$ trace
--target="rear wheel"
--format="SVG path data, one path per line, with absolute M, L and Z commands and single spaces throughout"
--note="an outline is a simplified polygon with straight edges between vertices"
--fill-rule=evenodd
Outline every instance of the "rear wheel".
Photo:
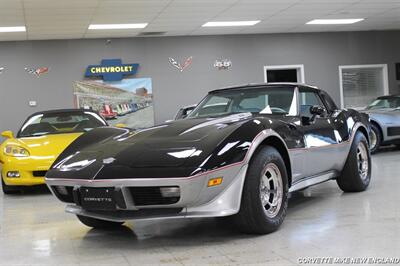
M 382 135 L 380 130 L 377 125 L 376 126 L 373 122 L 371 125 L 370 138 L 370 148 L 371 154 L 373 154 L 377 152 L 380 147 L 381 143 Z
M 80 222 L 89 227 L 95 228 L 98 229 L 112 229 L 120 227 L 123 223 L 124 222 L 116 222 L 103 220 L 85 216 L 77 215 L 77 219 L 78 218 Z
M 371 176 L 371 161 L 370 152 L 368 148 L 368 143 L 366 138 L 359 130 L 356 134 L 351 147 L 347 160 L 340 176 L 337 180 L 338 185 L 343 191 L 348 192 L 360 192 L 366 190 L 369 185 Z
M 265 146 L 258 151 L 249 166 L 244 185 L 239 213 L 233 216 L 234 222 L 238 229 L 246 233 L 265 234 L 270 233 L 277 230 L 282 223 L 286 214 L 288 202 L 288 179 L 285 164 L 283 159 L 279 152 L 273 147 L 269 146 Z
M 2 186 L 2 190 L 4 194 L 15 194 L 19 192 L 19 189 L 15 186 L 6 185 L 2 177 L 0 175 Z

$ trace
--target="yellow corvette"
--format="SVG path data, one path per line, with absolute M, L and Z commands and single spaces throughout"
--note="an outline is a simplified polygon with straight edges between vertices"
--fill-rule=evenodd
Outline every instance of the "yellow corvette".
M 64 149 L 83 133 L 91 130 L 97 127 L 107 126 L 107 122 L 96 112 L 91 110 L 72 109 L 66 110 L 55 110 L 36 113 L 30 116 L 25 122 L 15 137 L 11 131 L 6 131 L 1 134 L 6 139 L 0 146 L 0 158 L 2 187 L 3 191 L 6 195 L 16 191 L 23 186 L 30 186 L 44 184 L 44 177 L 47 171 Z

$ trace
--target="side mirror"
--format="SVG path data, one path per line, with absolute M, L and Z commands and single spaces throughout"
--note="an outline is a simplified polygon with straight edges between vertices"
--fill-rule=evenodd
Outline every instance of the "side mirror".
M 14 138 L 13 132 L 11 131 L 5 131 L 1 133 L 1 136 L 5 138 L 12 139 Z
M 310 107 L 310 111 L 311 115 L 315 116 L 319 115 L 320 116 L 322 115 L 326 112 L 325 108 L 322 107 L 318 105 L 313 105 L 315 106 Z
M 317 105 L 313 105 L 315 106 L 310 107 L 310 114 L 313 116 L 310 118 L 310 122 L 313 122 L 315 120 L 316 116 L 320 116 L 324 115 L 326 111 L 324 107 Z
M 120 128 L 125 128 L 128 126 L 126 124 L 118 123 L 120 124 L 116 124 L 115 127 Z

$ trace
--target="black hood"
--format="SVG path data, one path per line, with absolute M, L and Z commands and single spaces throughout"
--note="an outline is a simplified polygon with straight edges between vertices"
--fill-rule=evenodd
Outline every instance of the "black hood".
M 175 121 L 143 130 L 138 132 L 134 132 L 127 130 L 116 136 L 115 135 L 106 139 L 83 148 L 71 158 L 64 162 L 64 172 L 68 172 L 68 165 L 79 165 L 83 161 L 91 163 L 87 167 L 83 167 L 79 175 L 86 173 L 82 178 L 93 178 L 95 174 L 97 178 L 106 178 L 110 175 L 114 176 L 113 172 L 131 172 L 133 168 L 136 173 L 142 172 L 141 169 L 157 169 L 174 168 L 179 167 L 183 169 L 196 168 L 207 158 L 222 141 L 244 123 L 253 117 L 251 113 L 240 113 L 221 118 L 200 118 L 186 119 Z

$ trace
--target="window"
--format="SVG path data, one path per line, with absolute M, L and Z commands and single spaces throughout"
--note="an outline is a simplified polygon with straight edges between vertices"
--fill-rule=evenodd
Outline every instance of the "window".
M 396 97 L 392 96 L 393 97 L 388 96 L 386 97 L 381 97 L 373 101 L 373 102 L 368 105 L 366 109 L 370 110 L 373 109 L 382 109 L 395 108 L 399 108 L 400 106 L 400 97 Z
M 47 135 L 52 134 L 73 133 L 86 132 L 98 127 L 105 126 L 108 124 L 97 114 L 92 112 L 87 111 L 79 112 L 61 112 L 55 113 L 43 113 L 32 116 L 22 127 L 19 133 L 18 132 L 18 137 L 29 137 Z
M 292 82 L 305 83 L 305 80 L 304 65 L 267 65 L 269 66 L 264 66 L 264 81 L 268 83 L 273 82 Z
M 268 82 L 298 82 L 297 75 L 297 70 L 295 69 L 283 69 L 279 70 L 267 70 L 267 78 Z
M 388 78 L 387 65 L 369 65 L 347 66 L 339 66 L 341 96 L 342 107 L 351 108 L 363 108 L 369 104 L 374 99 L 380 96 L 388 94 Z
M 250 98 L 246 98 L 240 101 L 239 104 L 239 109 L 248 111 L 253 112 L 259 112 L 265 108 L 266 104 L 267 101 L 268 103 L 268 95 L 258 95 L 258 96 Z
M 292 116 L 297 114 L 297 96 L 294 92 L 294 88 L 290 87 L 275 86 L 271 87 L 243 88 L 228 90 L 215 91 L 209 94 L 188 117 L 204 117 L 228 115 L 235 113 L 246 113 L 275 114 L 288 115 Z
M 336 104 L 332 99 L 326 92 L 322 91 L 321 90 L 320 94 L 325 103 L 327 108 L 329 112 L 332 112 L 338 109 L 337 105 Z
M 210 98 L 205 105 L 203 105 L 201 110 L 199 111 L 199 115 L 202 116 L 206 116 L 210 114 L 221 113 L 226 113 L 228 110 L 229 105 L 232 99 L 221 96 L 215 96 L 211 98 Z
M 300 115 L 306 117 L 312 117 L 311 113 L 310 112 L 310 108 L 315 105 L 318 105 L 324 107 L 324 105 L 321 100 L 317 93 L 313 92 L 303 91 L 304 92 L 300 92 Z

